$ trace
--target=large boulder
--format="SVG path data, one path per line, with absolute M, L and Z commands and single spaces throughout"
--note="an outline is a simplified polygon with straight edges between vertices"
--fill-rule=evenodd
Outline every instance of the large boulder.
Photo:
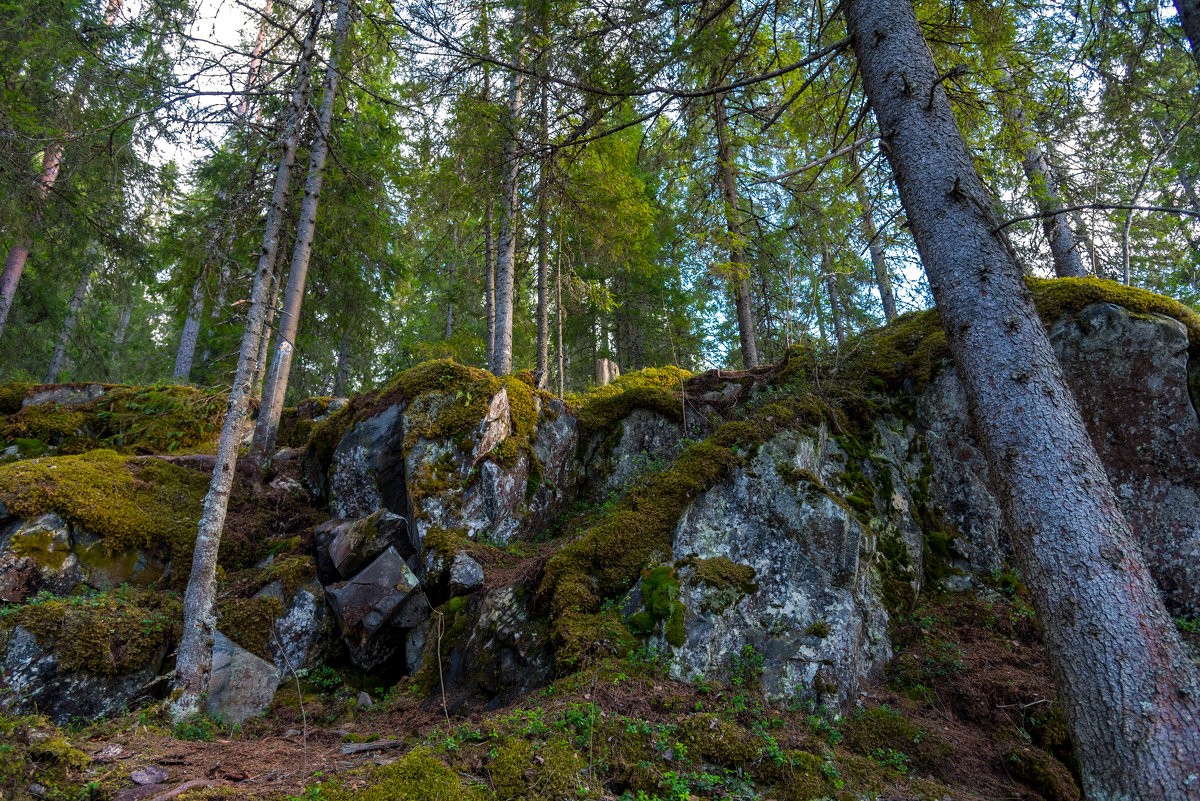
M 326 586 L 326 596 L 353 659 L 363 670 L 372 670 L 383 664 L 403 646 L 403 631 L 422 622 L 428 614 L 428 605 L 418 579 L 394 548 L 389 547 L 373 562 L 350 580 Z
M 1175 614 L 1200 615 L 1200 423 L 1188 391 L 1188 332 L 1182 323 L 1164 315 L 1133 312 L 1111 303 L 1093 303 L 1053 323 L 1049 336 L 1123 510 L 1169 607 Z M 993 484 L 968 412 L 965 392 L 954 369 L 946 369 L 928 386 L 919 403 L 921 426 L 933 465 L 932 491 L 954 536 L 949 543 L 963 566 L 980 573 L 997 569 L 1011 551 Z
M 334 452 L 332 465 L 327 472 L 331 514 L 337 518 L 356 518 L 368 516 L 382 507 L 403 513 L 406 506 L 403 463 L 403 428 L 400 423 L 403 404 L 397 403 L 372 416 L 354 423 L 341 439 Z
M 260 714 L 271 701 L 283 677 L 278 667 L 237 645 L 219 631 L 214 636 L 212 662 L 205 704 L 206 711 L 226 723 L 238 725 Z
M 876 539 L 841 497 L 829 488 L 852 460 L 822 429 L 814 438 L 794 432 L 781 433 L 762 446 L 749 464 L 695 499 L 678 524 L 673 537 L 673 564 L 649 570 L 632 605 L 644 608 L 630 619 L 635 628 L 663 627 L 660 636 L 670 648 L 672 675 L 686 680 L 698 676 L 723 676 L 750 648 L 761 657 L 763 690 L 771 697 L 813 697 L 845 707 L 865 681 L 878 675 L 891 654 L 878 574 L 874 569 Z

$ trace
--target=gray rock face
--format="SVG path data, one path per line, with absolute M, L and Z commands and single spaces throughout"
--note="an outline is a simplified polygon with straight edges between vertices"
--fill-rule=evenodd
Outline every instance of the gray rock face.
M 86 385 L 69 385 L 39 389 L 22 400 L 22 407 L 34 406 L 43 404 L 76 405 L 93 402 L 105 394 L 106 390 L 102 384 L 90 384 Z
M 337 518 L 364 518 L 380 508 L 402 511 L 406 506 L 403 464 L 403 429 L 400 423 L 402 406 L 397 404 L 370 418 L 358 422 L 345 434 L 335 450 L 329 474 L 330 512 Z
M 394 547 L 402 558 L 413 556 L 415 550 L 410 540 L 406 518 L 382 508 L 370 515 L 345 526 L 338 527 L 328 545 L 327 554 L 330 566 L 344 579 L 348 579 L 390 547 Z
M 886 617 L 873 564 L 876 539 L 844 504 L 812 479 L 831 480 L 844 464 L 846 457 L 832 441 L 787 432 L 765 444 L 747 469 L 738 470 L 725 482 L 700 495 L 687 510 L 674 533 L 673 558 L 724 559 L 754 568 L 755 591 L 746 592 L 701 581 L 695 561 L 680 568 L 680 598 L 686 610 L 684 644 L 670 649 L 672 675 L 687 680 L 698 674 L 723 678 L 733 659 L 748 644 L 763 656 L 763 688 L 770 697 L 814 697 L 846 706 L 856 695 L 860 683 L 877 675 L 890 656 Z M 809 478 L 787 478 L 800 470 L 808 471 Z
M 124 584 L 149 585 L 163 577 L 167 568 L 162 561 L 136 549 L 114 554 L 109 552 L 103 540 L 65 521 L 53 512 L 28 521 L 0 516 L 0 531 L 8 530 L 0 537 L 0 602 L 20 603 L 42 591 L 64 596 L 82 585 L 101 590 L 113 588 Z
M 1055 323 L 1050 330 L 1051 340 L 1121 506 L 1135 533 L 1170 610 L 1180 614 L 1200 614 L 1200 423 L 1188 393 L 1187 332 L 1182 324 L 1166 316 L 1134 313 L 1109 303 L 1096 303 Z M 919 405 L 920 422 L 934 469 L 931 489 L 956 537 L 950 545 L 965 565 L 975 572 L 997 569 L 1010 552 L 995 491 L 968 415 L 965 393 L 955 371 L 947 369 L 928 387 Z
M 318 662 L 332 633 L 332 620 L 328 607 L 324 601 L 324 590 L 318 581 L 311 581 L 295 590 L 282 615 L 274 621 L 274 635 L 269 644 L 273 662 L 280 672 L 281 680 L 285 680 L 292 671 L 310 667 Z
M 235 644 L 218 631 L 214 638 L 212 666 L 206 699 L 206 711 L 228 724 L 240 724 L 261 713 L 271 701 L 281 681 L 281 672 L 275 665 L 258 657 Z
M 475 560 L 465 553 L 457 553 L 453 559 L 449 573 L 449 587 L 452 595 L 463 595 L 471 592 L 484 583 L 484 570 Z
M 505 587 L 483 597 L 475 608 L 473 624 L 465 640 L 454 646 L 450 661 L 449 682 L 490 699 L 494 705 L 535 689 L 545 683 L 549 676 L 551 661 L 547 644 L 531 624 L 526 600 L 522 599 L 514 587 Z M 437 642 L 427 635 L 427 643 Z
M 33 635 L 22 627 L 16 626 L 8 636 L 0 662 L 6 692 L 0 694 L 0 710 L 22 713 L 36 711 L 49 717 L 59 726 L 78 720 L 90 720 L 120 714 L 133 707 L 142 690 L 155 678 L 165 656 L 165 649 L 158 653 L 140 670 L 119 675 L 111 675 L 62 671 L 53 652 L 38 645 Z
M 683 435 L 681 425 L 659 413 L 643 409 L 634 409 L 622 422 L 614 443 L 598 435 L 589 445 L 589 452 L 586 458 L 589 492 L 593 497 L 602 498 L 627 488 L 650 468 L 664 465 L 679 455 L 682 449 Z

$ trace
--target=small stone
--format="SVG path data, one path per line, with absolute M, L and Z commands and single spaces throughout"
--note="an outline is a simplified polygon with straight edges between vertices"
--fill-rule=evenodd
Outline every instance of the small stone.
M 34 783 L 27 786 L 27 791 L 32 797 L 42 798 L 48 795 L 47 789 L 44 786 Z
M 373 708 L 374 704 L 369 694 L 364 691 L 361 691 L 358 696 L 357 701 L 357 707 L 360 709 L 364 709 L 368 710 Z
M 484 572 L 481 566 L 465 552 L 460 552 L 454 556 L 450 571 L 450 590 L 453 595 L 462 595 L 470 592 L 484 583 Z
M 119 744 L 113 743 L 105 746 L 92 757 L 94 761 L 101 762 L 106 762 L 113 761 L 120 758 L 124 752 L 124 748 Z
M 158 784 L 166 780 L 168 776 L 168 771 L 162 767 L 154 766 L 150 766 L 134 771 L 130 774 L 130 778 L 135 784 L 142 785 L 147 785 Z
M 285 732 L 284 737 L 286 739 L 291 739 L 296 737 L 300 737 L 302 733 L 299 729 L 291 728 Z

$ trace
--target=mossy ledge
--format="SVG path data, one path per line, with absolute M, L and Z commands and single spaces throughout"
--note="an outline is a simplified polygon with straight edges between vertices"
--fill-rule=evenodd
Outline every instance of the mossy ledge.
M 208 475 L 157 459 L 125 456 L 102 448 L 79 455 L 41 458 L 0 465 L 0 500 L 12 515 L 27 519 L 52 512 L 102 538 L 110 554 L 132 549 L 165 549 L 177 557 L 191 553 L 203 501 L 209 485 Z

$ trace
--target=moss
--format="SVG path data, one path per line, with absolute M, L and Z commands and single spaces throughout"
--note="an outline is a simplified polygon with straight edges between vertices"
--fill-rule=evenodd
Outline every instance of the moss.
M 47 790 L 46 798 L 67 799 L 101 797 L 115 790 L 108 781 L 93 781 L 96 793 L 89 792 L 83 785 L 88 778 L 84 772 L 90 765 L 90 757 L 75 746 L 48 719 L 35 715 L 9 717 L 0 713 L 0 798 L 31 799 L 28 788 L 34 781 Z
M 36 459 L 0 466 L 0 499 L 14 515 L 28 519 L 52 511 L 69 521 L 103 538 L 110 554 L 132 549 L 166 548 L 177 556 L 190 554 L 209 480 L 204 474 L 155 459 L 132 459 L 108 450 L 96 450 L 83 455 Z
M 365 402 L 367 396 L 358 396 L 345 406 L 322 421 L 315 424 L 309 435 L 306 451 L 306 460 L 312 459 L 327 469 L 332 463 L 334 453 L 338 444 L 355 421 L 358 410 L 357 405 Z
M 485 788 L 463 780 L 457 772 L 438 759 L 430 748 L 419 747 L 406 754 L 393 764 L 382 766 L 346 780 L 334 780 L 323 784 L 313 796 L 332 801 L 485 801 L 489 796 Z
M 821 757 L 807 752 L 795 750 L 782 751 L 774 765 L 769 768 L 769 772 L 773 774 L 778 781 L 770 796 L 782 801 L 812 801 L 816 799 L 831 797 L 831 787 L 825 773 L 825 764 Z
M 893 534 L 880 537 L 879 550 L 884 559 L 877 563 L 880 573 L 885 607 L 892 618 L 896 619 L 912 611 L 916 603 L 916 594 L 912 581 L 914 571 L 907 547 L 901 538 Z
M 688 746 L 688 754 L 704 762 L 725 766 L 737 767 L 752 763 L 759 755 L 759 742 L 746 729 L 720 715 L 709 713 L 690 715 L 680 726 L 680 738 Z
M 275 620 L 283 614 L 284 604 L 278 597 L 272 596 L 254 598 L 235 598 L 222 600 L 218 605 L 219 615 L 217 628 L 239 646 L 268 661 L 272 658 L 269 646 L 272 638 L 272 628 Z
M 633 649 L 635 644 L 629 630 L 616 611 L 594 614 L 587 614 L 576 611 L 567 611 L 556 618 L 554 631 L 560 641 L 555 652 L 556 663 L 563 670 L 583 668 L 604 657 L 626 657 Z
M 1005 756 L 1005 766 L 1008 773 L 1033 789 L 1047 801 L 1081 801 L 1083 796 L 1079 787 L 1068 768 L 1056 759 L 1040 749 L 1018 744 L 1010 748 Z
M 505 801 L 512 799 L 524 799 L 528 801 L 558 801 L 562 799 L 579 797 L 588 763 L 564 739 L 555 738 L 543 745 L 510 735 L 502 741 L 489 765 L 489 769 L 498 799 Z
M 34 385 L 20 382 L 13 382 L 0 385 L 0 415 L 10 415 L 19 411 L 23 401 Z
M 1192 347 L 1200 345 L 1200 315 L 1182 303 L 1162 295 L 1095 277 L 1078 278 L 1046 279 L 1027 278 L 1038 311 L 1045 324 L 1050 325 L 1066 314 L 1078 311 L 1091 303 L 1108 302 L 1121 306 L 1132 312 L 1144 314 L 1160 314 L 1174 318 L 1185 325 Z
M 579 420 L 581 448 L 596 433 L 607 430 L 626 417 L 635 409 L 644 409 L 656 412 L 676 421 L 682 421 L 682 405 L 678 393 L 682 382 L 691 377 L 689 372 L 673 367 L 649 368 L 619 377 L 610 384 L 596 388 L 584 394 L 568 396 L 567 402 Z
M 40 599 L 5 614 L 0 620 L 0 625 L 9 629 L 19 625 L 31 632 L 41 646 L 53 650 L 61 667 L 68 671 L 84 670 L 102 674 L 122 674 L 145 668 L 156 654 L 165 652 L 178 638 L 183 607 L 176 597 L 165 592 L 123 587 L 111 592 L 65 598 Z
M 757 571 L 751 566 L 736 563 L 724 556 L 707 559 L 692 559 L 691 564 L 695 567 L 694 580 L 716 589 L 733 589 L 742 594 L 750 594 L 758 591 L 758 585 L 755 581 Z
M 847 748 L 865 756 L 871 756 L 880 751 L 891 749 L 906 755 L 917 768 L 924 772 L 935 769 L 950 752 L 950 748 L 933 734 L 915 725 L 897 709 L 884 705 L 873 708 L 861 708 L 842 725 Z
M 831 628 L 829 623 L 824 620 L 818 620 L 809 625 L 804 632 L 805 636 L 810 636 L 825 639 L 830 634 Z

